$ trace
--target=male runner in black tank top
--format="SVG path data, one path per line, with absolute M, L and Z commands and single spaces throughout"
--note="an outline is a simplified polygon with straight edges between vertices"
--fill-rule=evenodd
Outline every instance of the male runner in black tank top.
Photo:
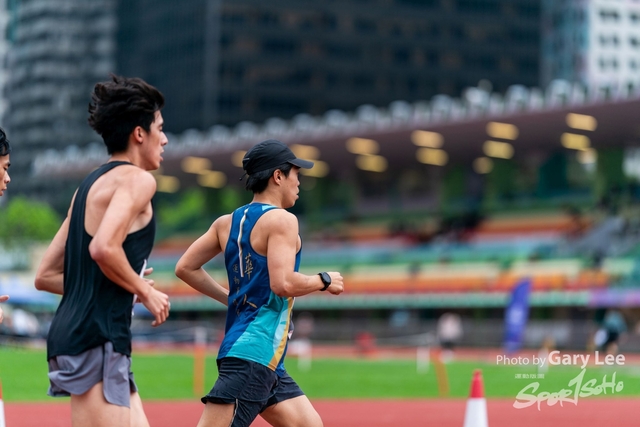
M 0 196 L 2 196 L 7 188 L 7 186 L 10 181 L 8 170 L 10 165 L 10 156 L 11 148 L 8 140 L 6 134 L 2 128 L 0 128 Z M 0 302 L 4 302 L 9 299 L 9 295 L 0 295 Z M 3 312 L 1 307 L 0 309 L 0 323 L 2 323 L 3 317 Z
M 167 295 L 154 289 L 151 283 L 139 274 L 151 250 L 155 231 L 154 213 L 151 201 L 156 189 L 155 178 L 148 172 L 159 167 L 167 140 L 162 128 L 163 120 L 160 111 L 164 103 L 163 95 L 158 90 L 139 79 L 112 76 L 112 80 L 96 84 L 89 107 L 89 123 L 103 138 L 110 156 L 110 161 L 87 176 L 75 194 L 67 217 L 46 252 L 37 273 L 35 285 L 37 289 L 63 295 L 51 326 L 47 342 L 50 386 L 49 395 L 71 395 L 72 426 L 147 427 L 148 423 L 130 369 L 131 337 L 130 327 L 132 302 L 134 293 L 154 317 L 153 326 L 161 325 L 168 318 L 169 302 Z

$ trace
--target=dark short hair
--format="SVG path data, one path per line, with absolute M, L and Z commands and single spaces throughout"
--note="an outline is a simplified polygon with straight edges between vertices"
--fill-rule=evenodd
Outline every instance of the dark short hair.
M 1 128 L 0 129 L 0 156 L 6 156 L 10 154 L 11 152 L 11 147 L 5 131 Z
M 160 91 L 139 78 L 127 78 L 111 74 L 111 80 L 96 84 L 91 95 L 91 101 L 88 108 L 90 115 L 88 120 L 89 124 L 103 139 L 109 154 L 126 151 L 131 132 L 138 126 L 148 131 L 155 118 L 155 112 L 161 109 L 164 105 L 164 97 Z
M 255 194 L 259 194 L 266 190 L 269 180 L 272 176 L 275 171 L 279 169 L 287 178 L 293 166 L 293 165 L 289 163 L 285 163 L 276 167 L 274 167 L 264 171 L 257 172 L 251 175 L 249 175 L 245 185 L 246 190 L 251 191 Z

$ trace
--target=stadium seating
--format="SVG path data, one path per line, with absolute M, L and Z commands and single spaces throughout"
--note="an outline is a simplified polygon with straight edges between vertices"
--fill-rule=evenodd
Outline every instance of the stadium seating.
M 389 232 L 389 227 L 383 223 L 358 225 L 350 223 L 346 234 L 339 239 L 307 239 L 304 244 L 301 272 L 308 274 L 333 270 L 343 272 L 348 294 L 386 294 L 490 292 L 507 292 L 526 277 L 531 280 L 533 290 L 539 292 L 587 290 L 617 285 L 633 275 L 640 277 L 640 267 L 633 257 L 618 256 L 604 257 L 595 263 L 591 252 L 564 251 L 570 242 L 589 241 L 601 234 L 606 221 L 596 222 L 593 218 L 585 217 L 577 225 L 574 218 L 556 210 L 550 213 L 531 215 L 502 215 L 483 220 L 475 228 L 464 233 L 463 239 L 437 235 L 425 243 L 418 243 Z M 169 266 L 173 263 L 190 242 L 188 237 L 159 245 L 153 254 Z M 168 274 L 156 280 L 164 290 L 177 295 L 194 295 L 194 291 Z M 223 282 L 227 279 L 222 264 L 218 262 L 206 267 L 218 281 Z

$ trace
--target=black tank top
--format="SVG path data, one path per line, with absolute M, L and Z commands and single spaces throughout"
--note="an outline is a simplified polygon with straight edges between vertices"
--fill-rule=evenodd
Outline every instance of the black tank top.
M 87 194 L 94 183 L 99 177 L 117 166 L 131 164 L 127 162 L 118 161 L 104 164 L 87 176 L 78 188 L 71 214 L 68 236 L 65 248 L 64 273 L 64 294 L 52 322 L 47 339 L 47 359 L 60 355 L 76 355 L 110 340 L 116 352 L 127 355 L 131 355 L 131 322 L 133 295 L 107 278 L 90 255 L 89 247 L 92 237 L 85 230 L 85 214 Z M 141 270 L 152 249 L 155 235 L 155 213 L 148 224 L 142 229 L 128 235 L 123 243 L 123 249 L 132 268 L 137 272 Z

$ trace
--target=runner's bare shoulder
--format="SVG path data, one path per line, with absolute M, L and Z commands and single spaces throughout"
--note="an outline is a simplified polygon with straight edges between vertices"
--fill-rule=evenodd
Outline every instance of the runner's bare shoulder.
M 226 214 L 217 218 L 211 225 L 210 230 L 216 231 L 217 233 L 224 232 L 228 233 L 231 226 L 232 218 L 232 214 Z
M 118 187 L 134 194 L 136 197 L 147 198 L 151 199 L 155 193 L 156 189 L 156 181 L 154 177 L 151 173 L 133 165 L 125 165 L 121 167 L 121 172 L 117 177 Z
M 284 209 L 272 209 L 265 213 L 259 222 L 263 222 L 262 225 L 270 231 L 284 232 L 294 230 L 298 233 L 298 220 L 296 216 Z

